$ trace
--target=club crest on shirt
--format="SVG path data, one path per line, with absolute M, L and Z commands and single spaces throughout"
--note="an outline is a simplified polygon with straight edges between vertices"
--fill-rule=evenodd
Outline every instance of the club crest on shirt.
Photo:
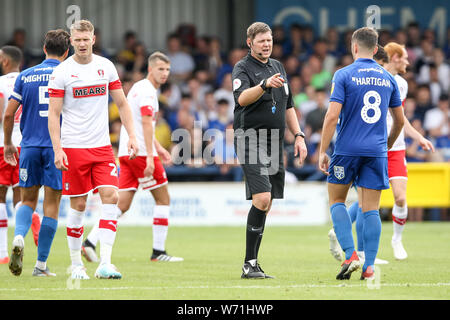
M 345 174 L 344 167 L 340 166 L 334 166 L 334 174 L 337 179 L 342 180 L 345 176 Z
M 21 181 L 26 182 L 28 177 L 27 169 L 25 168 L 20 168 L 19 172 L 20 180 L 23 180 Z
M 104 76 L 104 70 L 103 69 L 99 69 L 98 72 L 99 76 L 102 77 Z

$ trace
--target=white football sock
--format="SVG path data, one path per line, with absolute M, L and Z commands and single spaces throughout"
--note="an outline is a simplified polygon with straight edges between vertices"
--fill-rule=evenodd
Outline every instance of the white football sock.
M 153 249 L 161 251 L 165 251 L 165 244 L 168 232 L 168 220 L 170 212 L 170 206 L 162 205 L 155 205 L 153 215 L 154 219 L 153 220 Z
M 393 235 L 392 240 L 395 241 L 401 241 L 402 239 L 402 233 L 404 229 L 408 213 L 407 207 L 406 203 L 404 207 L 400 207 L 395 204 L 394 205 L 392 210 L 393 220 Z
M 73 266 L 79 265 L 83 265 L 81 258 L 81 249 L 83 238 L 83 230 L 84 232 L 83 224 L 84 212 L 81 212 L 74 209 L 70 208 L 67 217 L 67 234 L 68 244 L 70 252 L 71 261 Z
M 102 204 L 102 211 L 99 223 L 99 230 L 100 252 L 101 264 L 110 264 L 111 262 L 112 248 L 114 244 L 116 235 L 117 227 L 117 218 L 120 213 L 120 211 L 116 204 Z
M 6 205 L 5 203 L 0 203 L 0 258 L 3 258 L 8 256 L 8 245 L 7 241 L 8 237 L 8 218 L 7 214 Z

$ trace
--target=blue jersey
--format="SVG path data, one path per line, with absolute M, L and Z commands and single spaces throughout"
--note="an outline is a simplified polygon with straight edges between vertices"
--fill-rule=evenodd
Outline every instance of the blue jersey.
M 377 157 L 387 157 L 387 122 L 386 118 L 389 107 L 398 107 L 402 105 L 397 83 L 393 76 L 372 59 L 357 59 L 354 63 L 337 71 L 333 77 L 330 101 L 341 103 L 342 107 L 337 128 L 337 136 L 334 153 L 337 155 Z
M 22 104 L 22 116 L 20 124 L 20 128 L 22 135 L 21 147 L 52 147 L 52 143 L 50 137 L 48 129 L 48 106 L 49 102 L 48 89 L 48 82 L 54 69 L 60 62 L 54 59 L 46 59 L 40 64 L 22 71 L 17 78 L 15 83 L 14 90 L 11 97 Z

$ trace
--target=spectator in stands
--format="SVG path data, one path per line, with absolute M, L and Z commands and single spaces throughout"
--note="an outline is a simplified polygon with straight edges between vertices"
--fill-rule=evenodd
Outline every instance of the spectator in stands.
M 289 31 L 289 40 L 284 43 L 284 46 L 283 51 L 285 55 L 293 55 L 299 58 L 305 53 L 305 51 L 303 46 L 302 31 L 303 33 L 302 27 L 298 24 L 295 23 L 290 26 Z
M 117 59 L 120 64 L 124 66 L 125 70 L 128 72 L 132 71 L 133 65 L 135 58 L 135 47 L 138 41 L 137 38 L 137 34 L 133 31 L 127 31 L 124 35 L 124 47 L 119 53 L 117 56 Z
M 93 46 L 93 52 L 94 54 L 102 56 L 110 60 L 112 59 L 111 55 L 103 48 L 102 42 L 102 38 L 100 29 L 96 28 L 94 31 L 95 38 L 95 42 Z
M 425 115 L 425 113 L 429 110 L 433 108 L 433 106 L 431 103 L 431 95 L 429 86 L 425 84 L 423 84 L 419 86 L 418 87 L 416 95 L 416 101 L 417 103 L 414 116 L 418 119 L 423 123 Z
M 336 28 L 335 27 L 331 27 L 327 29 L 325 37 L 327 45 L 327 49 L 328 53 L 332 55 L 337 59 L 338 59 L 343 55 L 345 54 L 345 49 L 342 45 L 340 41 L 340 37 L 338 32 Z
M 422 50 L 418 50 L 417 59 L 415 63 L 415 72 L 418 74 L 416 78 L 417 82 L 420 84 L 426 83 L 427 79 L 421 76 L 422 72 L 421 68 L 433 62 L 433 54 L 434 44 L 427 40 L 422 40 L 420 44 L 420 49 Z
M 161 146 L 170 151 L 172 147 L 171 135 L 172 131 L 170 127 L 165 118 L 165 113 L 167 112 L 167 108 L 162 107 L 161 101 L 159 105 L 159 110 L 156 115 L 155 136 L 157 140 L 161 145 Z
M 215 179 L 218 180 L 223 180 L 242 181 L 243 177 L 243 172 L 239 164 L 235 150 L 234 143 L 234 132 L 232 123 L 229 123 L 224 131 L 222 136 L 218 137 L 217 136 L 213 142 L 214 146 L 214 153 L 215 161 L 216 165 L 218 165 L 221 176 L 222 174 L 222 179 Z
M 6 45 L 15 46 L 21 49 L 23 57 L 23 60 L 22 65 L 20 69 L 22 70 L 30 67 L 36 64 L 37 63 L 36 59 L 32 53 L 31 52 L 26 46 L 26 32 L 23 28 L 18 28 L 13 31 L 13 33 L 12 37 L 8 42 L 3 45 Z M 39 57 L 38 59 L 40 64 L 40 60 L 44 60 Z
M 149 56 L 145 47 L 143 43 L 137 42 L 134 47 L 134 60 L 132 64 L 132 72 L 135 73 L 137 72 L 142 74 L 146 74 L 148 67 L 148 56 Z
M 315 102 L 316 108 L 306 114 L 306 120 L 305 118 L 306 126 L 305 131 L 307 130 L 311 132 L 311 139 L 314 139 L 313 135 L 319 136 L 319 142 L 324 119 L 327 111 L 328 105 L 327 95 L 324 89 L 317 89 L 315 95 Z
M 222 67 L 226 58 L 225 54 L 222 52 L 222 48 L 220 39 L 217 37 L 212 37 L 210 41 L 210 51 L 209 66 L 209 70 L 212 76 L 211 80 L 215 79 L 219 69 Z
M 229 53 L 227 62 L 223 64 L 222 64 L 221 68 L 218 70 L 215 83 L 216 87 L 221 87 L 224 76 L 229 73 L 231 74 L 233 69 L 234 65 L 240 60 L 247 54 L 246 50 L 239 48 L 233 48 Z
M 210 62 L 209 64 L 210 56 L 210 44 L 211 40 L 209 36 L 203 35 L 205 36 L 198 37 L 196 40 L 196 45 L 195 50 L 193 55 L 195 66 L 195 70 L 205 70 L 209 71 L 210 69 Z
M 429 136 L 435 138 L 448 137 L 450 133 L 449 124 L 450 119 L 449 98 L 448 94 L 444 94 L 440 96 L 437 107 L 430 110 L 425 113 L 423 128 L 427 131 Z
M 408 53 L 409 58 L 412 66 L 415 63 L 417 58 L 421 55 L 420 40 L 420 31 L 419 24 L 416 22 L 412 22 L 410 23 L 409 23 L 406 29 L 407 37 L 406 49 Z
M 328 87 L 331 83 L 332 78 L 332 74 L 328 71 L 324 69 L 321 61 L 317 56 L 313 55 L 311 55 L 307 62 L 310 67 L 311 67 L 313 75 L 312 75 L 310 84 L 316 89 L 323 89 L 328 88 Z
M 218 101 L 222 99 L 224 99 L 228 101 L 229 108 L 228 111 L 228 117 L 230 122 L 233 118 L 234 110 L 234 98 L 232 90 L 232 82 L 231 73 L 226 73 L 228 74 L 225 74 L 220 88 L 219 89 L 215 91 L 214 96 L 215 100 Z
M 324 38 L 320 38 L 315 41 L 314 46 L 314 50 L 313 54 L 321 61 L 323 71 L 325 71 L 331 75 L 334 71 L 335 67 L 337 63 L 337 58 L 333 55 L 329 53 L 328 48 L 327 42 Z
M 167 55 L 170 59 L 171 63 L 171 72 L 170 77 L 172 82 L 179 83 L 186 80 L 191 77 L 193 70 L 194 72 L 195 65 L 194 60 L 191 55 L 187 53 L 182 51 L 182 45 L 180 37 L 177 34 L 173 33 L 167 37 Z
M 222 131 L 224 134 L 228 124 L 231 122 L 228 111 L 230 108 L 229 101 L 225 99 L 221 99 L 217 101 L 216 106 L 216 110 L 217 118 L 214 120 L 210 120 L 208 123 L 208 129 L 216 129 Z
M 300 69 L 300 62 L 298 58 L 294 55 L 290 55 L 284 59 L 283 64 L 285 68 L 288 80 L 288 82 L 291 78 L 293 76 L 298 74 Z

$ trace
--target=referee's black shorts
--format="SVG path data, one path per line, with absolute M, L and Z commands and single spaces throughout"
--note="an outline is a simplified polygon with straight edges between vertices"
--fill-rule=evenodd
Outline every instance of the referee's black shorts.
M 246 199 L 251 200 L 253 195 L 259 193 L 270 192 L 272 199 L 283 199 L 284 195 L 285 176 L 285 172 L 283 160 L 283 137 L 274 142 L 269 139 L 269 143 L 257 140 L 257 143 L 250 141 L 243 136 L 235 135 L 234 143 L 239 162 L 243 170 L 246 188 Z

